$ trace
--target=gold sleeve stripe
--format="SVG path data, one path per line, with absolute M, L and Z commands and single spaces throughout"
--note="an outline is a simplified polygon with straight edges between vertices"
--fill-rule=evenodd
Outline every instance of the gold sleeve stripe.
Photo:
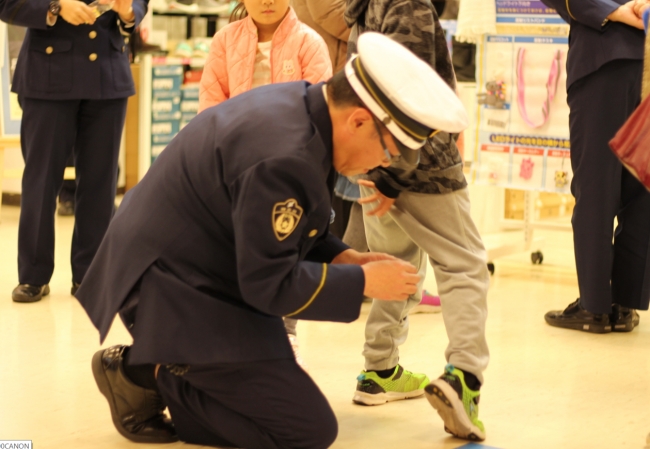
M 577 20 L 573 15 L 570 10 L 569 4 L 569 0 L 565 0 L 566 4 L 567 11 L 571 18 L 575 20 Z
M 319 286 L 309 300 L 300 308 L 294 312 L 284 316 L 289 317 L 300 313 L 310 306 L 322 289 L 325 283 L 327 275 L 327 264 L 323 263 L 322 277 Z

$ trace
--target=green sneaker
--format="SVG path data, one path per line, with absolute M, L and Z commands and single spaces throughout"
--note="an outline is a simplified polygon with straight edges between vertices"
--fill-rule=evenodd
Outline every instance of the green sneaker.
M 419 374 L 408 371 L 398 364 L 392 376 L 388 378 L 384 379 L 378 376 L 376 372 L 372 371 L 363 371 L 357 378 L 357 386 L 355 394 L 353 398 L 353 402 L 363 405 L 381 405 L 387 402 L 418 397 L 424 395 L 424 388 L 429 382 L 428 377 L 424 374 Z
M 425 387 L 425 394 L 428 400 L 442 418 L 445 425 L 445 431 L 457 437 L 475 441 L 481 441 L 485 439 L 485 431 L 483 423 L 478 419 L 480 392 L 471 390 L 466 385 L 463 372 L 449 363 L 445 368 L 445 373 Z

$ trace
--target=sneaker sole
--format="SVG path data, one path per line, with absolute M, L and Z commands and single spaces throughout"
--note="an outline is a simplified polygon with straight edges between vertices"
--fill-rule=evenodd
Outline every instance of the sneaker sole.
M 576 330 L 592 333 L 602 334 L 611 332 L 612 328 L 611 324 L 603 326 L 604 325 L 589 324 L 567 323 L 561 321 L 557 321 L 550 320 L 545 317 L 545 321 L 550 325 L 554 327 Z
M 382 405 L 388 402 L 398 401 L 399 400 L 412 399 L 420 397 L 424 394 L 424 389 L 419 390 L 414 390 L 406 393 L 390 392 L 373 394 L 359 391 L 355 392 L 353 399 L 354 403 L 361 405 L 371 406 Z
M 466 413 L 463 405 L 454 389 L 444 381 L 429 384 L 425 388 L 425 395 L 427 399 L 443 420 L 445 427 L 445 431 L 457 437 L 474 441 L 483 441 L 485 438 L 485 433 L 472 423 Z
M 102 359 L 103 349 L 94 354 L 92 361 L 92 369 L 93 375 L 100 392 L 107 400 L 110 409 L 112 421 L 117 431 L 125 438 L 131 441 L 141 443 L 172 443 L 167 439 L 163 439 L 152 437 L 134 435 L 126 430 L 122 425 L 117 410 L 111 386 L 103 368 Z

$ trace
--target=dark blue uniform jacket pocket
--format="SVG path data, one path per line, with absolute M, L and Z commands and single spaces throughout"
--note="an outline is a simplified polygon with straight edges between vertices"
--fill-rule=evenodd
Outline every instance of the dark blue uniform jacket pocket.
M 53 39 L 49 38 L 31 37 L 29 45 L 28 82 L 31 90 L 43 92 L 69 92 L 72 88 L 73 82 L 72 78 L 73 74 L 73 53 L 72 49 L 73 45 L 72 41 L 68 39 Z

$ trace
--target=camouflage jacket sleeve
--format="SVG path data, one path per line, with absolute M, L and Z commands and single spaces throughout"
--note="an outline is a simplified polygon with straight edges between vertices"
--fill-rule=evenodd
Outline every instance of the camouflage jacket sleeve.
M 380 167 L 368 173 L 368 179 L 374 182 L 379 191 L 384 195 L 390 198 L 396 198 L 401 191 L 407 190 L 412 192 L 436 194 L 448 193 L 464 188 L 467 184 L 462 169 L 462 161 L 456 145 L 457 134 L 452 134 L 440 132 L 426 142 L 420 152 L 420 161 L 418 165 L 414 166 L 401 162 L 394 164 L 387 168 Z

